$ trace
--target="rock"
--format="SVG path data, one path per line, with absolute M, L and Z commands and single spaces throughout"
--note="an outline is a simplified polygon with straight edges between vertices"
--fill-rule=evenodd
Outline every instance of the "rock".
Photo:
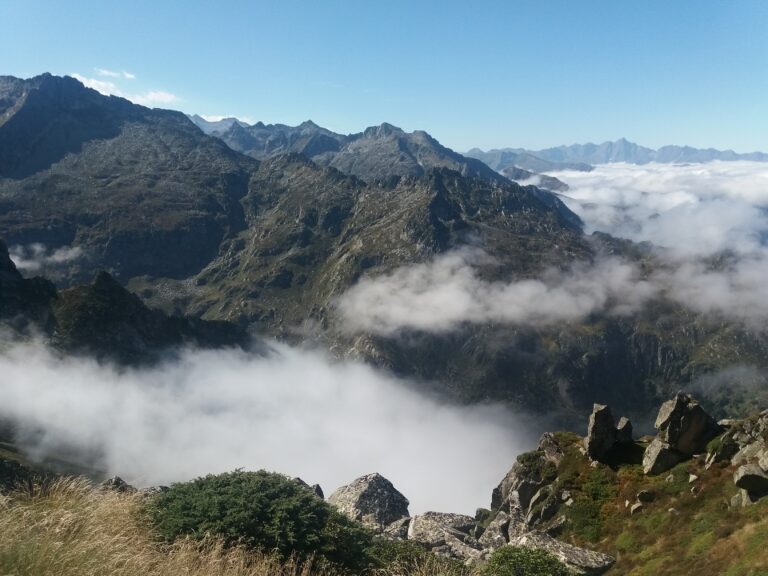
M 768 449 L 764 449 L 758 456 L 758 464 L 764 471 L 768 471 Z
M 570 499 L 572 495 L 570 490 L 563 490 L 561 493 L 561 500 L 564 502 Z
M 669 474 L 669 475 L 665 477 L 665 483 L 673 483 L 675 479 L 673 474 Z
M 320 485 L 319 484 L 315 484 L 311 486 L 311 488 L 315 494 L 317 496 L 321 499 L 324 499 L 324 493 Z
M 753 504 L 757 501 L 757 498 L 752 496 L 744 489 L 740 489 L 730 500 L 730 508 L 740 508 L 749 506 Z
M 548 432 L 542 435 L 537 446 L 537 451 L 541 452 L 545 460 L 555 465 L 556 467 L 559 466 L 564 456 L 564 453 L 553 434 Z
M 509 542 L 509 529 L 511 518 L 506 512 L 500 511 L 494 519 L 490 522 L 485 530 L 478 540 L 479 544 L 486 550 L 494 551 Z
M 697 475 L 693 474 L 689 474 L 688 482 L 691 483 L 693 483 L 699 479 L 699 478 Z
M 736 454 L 732 457 L 731 462 L 734 465 L 739 466 L 748 462 L 751 460 L 759 459 L 766 449 L 766 445 L 765 441 L 761 436 L 752 442 L 750 437 L 740 448 Z
M 545 550 L 557 558 L 577 574 L 590 576 L 604 574 L 615 562 L 614 558 L 605 554 L 577 547 L 555 539 L 546 534 L 538 532 L 531 532 L 510 540 L 510 545 Z
M 652 502 L 655 498 L 654 492 L 647 490 L 641 490 L 637 495 L 637 501 L 643 503 L 647 503 Z
M 357 479 L 349 485 L 341 487 L 329 497 L 328 502 L 333 505 L 352 520 L 358 521 L 376 532 L 380 533 L 388 526 L 397 521 L 409 516 L 408 509 L 409 501 L 394 487 L 390 481 L 376 472 Z
M 750 496 L 761 497 L 768 494 L 768 475 L 756 464 L 747 464 L 739 467 L 734 474 L 734 482 L 738 488 L 746 490 Z
M 100 484 L 100 488 L 105 491 L 113 491 L 121 493 L 132 493 L 137 491 L 136 488 L 126 482 L 120 476 L 115 476 L 104 481 Z
M 601 460 L 617 441 L 617 432 L 613 417 L 609 407 L 605 405 L 598 404 L 594 404 L 592 412 L 589 418 L 588 431 L 584 443 L 587 455 L 591 460 Z
M 567 524 L 567 520 L 565 516 L 559 515 L 546 529 L 546 533 L 551 536 L 555 537 L 560 534 Z
M 414 516 L 410 523 L 407 535 L 408 539 L 421 543 L 434 552 L 463 560 L 472 560 L 479 557 L 483 547 L 470 535 L 475 527 L 475 521 L 472 517 L 459 514 L 431 512 Z
M 627 417 L 621 417 L 616 427 L 616 441 L 619 443 L 631 443 L 633 440 L 633 430 L 631 422 Z
M 672 507 L 668 509 L 668 513 L 674 516 L 678 516 L 679 515 L 679 511 L 673 507 Z
M 168 486 L 164 486 L 155 486 L 142 488 L 138 490 L 139 494 L 146 499 L 152 498 L 158 495 L 168 491 L 170 489 Z
M 394 540 L 403 540 L 407 539 L 409 526 L 411 519 L 409 516 L 398 520 L 385 527 L 382 533 L 384 536 Z
M 711 416 L 706 413 L 698 402 L 689 395 L 679 392 L 675 398 L 664 403 L 660 409 L 655 422 L 655 426 L 659 431 L 658 437 L 676 451 L 689 456 L 704 451 L 708 442 L 719 434 L 720 428 Z
M 630 515 L 634 515 L 642 510 L 644 506 L 642 502 L 638 502 L 633 504 L 630 508 Z
M 674 450 L 666 443 L 657 437 L 649 444 L 644 453 L 642 465 L 644 473 L 648 475 L 657 475 L 670 469 L 680 462 L 684 460 L 684 456 Z
M 551 434 L 545 434 L 540 445 L 544 444 L 545 448 L 519 455 L 515 463 L 493 492 L 491 506 L 492 510 L 499 510 L 508 505 L 511 493 L 516 492 L 520 504 L 526 511 L 533 496 L 544 486 L 552 482 L 556 475 L 556 464 L 562 456 L 562 451 L 558 448 L 554 449 L 551 443 L 556 442 Z

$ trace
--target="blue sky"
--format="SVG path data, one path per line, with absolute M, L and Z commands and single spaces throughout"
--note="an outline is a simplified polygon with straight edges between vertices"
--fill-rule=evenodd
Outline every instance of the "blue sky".
M 553 0 L 456 2 L 452 1 L 202 1 L 73 1 L 0 0 L 0 73 L 27 77 L 47 71 L 111 83 L 98 86 L 147 104 L 208 115 L 236 115 L 254 120 L 295 124 L 308 119 L 346 134 L 386 121 L 410 130 L 423 128 L 452 148 L 519 146 L 534 148 L 623 137 L 651 147 L 671 143 L 734 149 L 738 151 L 768 150 L 768 0 Z

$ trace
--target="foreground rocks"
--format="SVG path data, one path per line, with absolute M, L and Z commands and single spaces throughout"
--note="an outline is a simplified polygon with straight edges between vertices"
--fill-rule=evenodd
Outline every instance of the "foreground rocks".
M 584 444 L 587 456 L 593 460 L 602 461 L 616 444 L 632 443 L 632 425 L 628 418 L 622 417 L 616 426 L 612 413 L 608 405 L 594 404 L 592 413 L 589 418 L 587 435 Z
M 394 487 L 390 481 L 376 472 L 357 479 L 349 485 L 341 487 L 330 496 L 328 501 L 351 519 L 360 522 L 377 533 L 384 533 L 395 523 L 409 517 L 408 507 L 410 502 Z M 395 535 L 399 533 L 396 527 L 392 527 L 394 531 Z
M 678 463 L 706 450 L 707 443 L 721 433 L 721 428 L 693 397 L 679 392 L 675 398 L 664 403 L 659 410 L 655 423 L 658 434 L 648 447 L 643 458 L 643 469 L 645 474 L 659 474 L 670 469 Z

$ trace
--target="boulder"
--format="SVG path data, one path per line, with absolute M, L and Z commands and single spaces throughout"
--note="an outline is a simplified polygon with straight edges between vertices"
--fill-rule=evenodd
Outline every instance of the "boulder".
M 530 532 L 510 540 L 510 545 L 536 549 L 542 549 L 550 553 L 567 566 L 576 574 L 585 575 L 601 575 L 611 568 L 615 562 L 614 558 L 605 554 L 581 548 L 561 541 L 541 532 Z
M 407 517 L 397 520 L 384 528 L 381 535 L 393 540 L 403 540 L 407 539 L 411 518 Z
M 509 542 L 509 530 L 511 518 L 506 512 L 500 511 L 492 521 L 488 525 L 483 533 L 477 541 L 485 550 L 494 551 Z
M 659 430 L 658 436 L 671 447 L 682 454 L 691 455 L 705 451 L 708 442 L 719 434 L 721 429 L 712 417 L 706 413 L 699 403 L 690 395 L 678 393 L 675 398 L 664 403 L 660 409 L 654 426 Z
M 644 473 L 648 475 L 657 475 L 670 469 L 680 462 L 684 460 L 685 456 L 674 450 L 669 445 L 657 437 L 648 445 L 644 453 L 642 463 Z
M 739 467 L 734 474 L 734 482 L 737 487 L 747 491 L 751 496 L 760 497 L 768 495 L 768 475 L 756 464 L 747 464 Z
M 380 533 L 393 523 L 409 516 L 408 509 L 409 501 L 394 487 L 390 481 L 376 472 L 357 479 L 350 484 L 337 489 L 327 501 L 351 519 L 359 522 L 376 532 Z
M 617 434 L 615 423 L 610 409 L 607 405 L 594 404 L 592 412 L 589 418 L 588 429 L 587 435 L 584 442 L 585 449 L 588 457 L 594 460 L 600 460 L 613 446 L 616 442 Z
M 483 548 L 476 539 L 471 536 L 476 526 L 474 518 L 465 515 L 448 513 L 432 512 L 427 512 L 413 517 L 408 528 L 408 539 L 421 543 L 429 549 L 438 554 L 468 561 L 479 559 Z

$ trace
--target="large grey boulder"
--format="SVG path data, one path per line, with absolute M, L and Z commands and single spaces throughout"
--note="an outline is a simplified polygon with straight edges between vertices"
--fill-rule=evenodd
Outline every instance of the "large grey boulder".
M 686 455 L 691 455 L 703 452 L 706 448 L 708 442 L 720 433 L 721 429 L 716 422 L 690 394 L 678 393 L 675 398 L 664 403 L 660 409 L 654 426 L 659 430 L 658 436 L 675 450 Z
M 594 404 L 592 412 L 589 418 L 587 435 L 584 443 L 586 451 L 588 457 L 594 460 L 600 460 L 613 446 L 616 442 L 617 438 L 617 432 L 613 416 L 609 407 L 605 405 L 598 404 Z
M 684 455 L 674 450 L 666 443 L 657 437 L 649 444 L 644 453 L 642 462 L 643 470 L 646 475 L 657 475 L 670 469 L 685 459 Z
M 674 398 L 663 403 L 656 418 L 655 425 L 658 431 L 657 436 L 646 449 L 643 459 L 643 469 L 646 474 L 658 474 L 668 470 L 678 463 L 706 450 L 707 443 L 718 435 L 721 431 L 720 427 L 692 396 L 679 392 Z
M 510 545 L 536 549 L 542 549 L 550 553 L 567 566 L 576 574 L 585 575 L 601 575 L 611 568 L 615 562 L 614 558 L 608 555 L 578 547 L 561 541 L 541 532 L 530 532 L 510 540 Z
M 408 509 L 409 502 L 406 497 L 397 490 L 390 481 L 376 472 L 359 478 L 349 484 L 338 489 L 329 497 L 328 502 L 333 505 L 352 520 L 358 521 L 376 532 L 381 533 L 395 522 L 409 516 Z
M 756 464 L 747 464 L 739 467 L 734 474 L 734 482 L 737 487 L 747 491 L 750 496 L 759 497 L 768 495 L 768 474 L 764 471 Z
M 509 539 L 510 515 L 501 510 L 489 524 L 478 540 L 483 549 L 492 552 L 508 543 Z

